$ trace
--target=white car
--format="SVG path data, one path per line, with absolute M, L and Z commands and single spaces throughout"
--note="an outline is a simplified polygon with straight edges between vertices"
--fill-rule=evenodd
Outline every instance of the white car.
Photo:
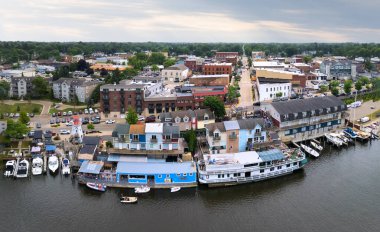
M 99 113 L 98 110 L 99 109 L 95 109 L 94 111 L 97 115 Z
M 87 114 L 89 113 L 88 109 L 84 109 L 84 113 Z
M 72 116 L 73 115 L 72 111 L 68 111 L 67 115 L 68 113 L 68 116 Z
M 63 135 L 64 134 L 70 134 L 70 131 L 65 129 L 62 129 L 58 132 Z
M 145 117 L 143 116 L 139 116 L 138 119 L 138 121 L 144 121 L 145 119 Z
M 64 125 L 68 126 L 72 126 L 72 122 L 70 122 L 72 121 L 68 122 Z
M 115 120 L 106 120 L 105 123 L 107 124 L 111 124 L 115 123 Z

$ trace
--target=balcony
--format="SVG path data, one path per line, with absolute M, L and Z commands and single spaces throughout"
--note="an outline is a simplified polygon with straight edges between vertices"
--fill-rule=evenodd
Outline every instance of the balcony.
M 237 139 L 237 135 L 235 134 L 231 134 L 230 136 L 229 134 L 229 139 L 232 140 L 236 140 Z
M 214 136 L 213 139 L 215 141 L 220 141 L 221 139 L 221 137 L 219 136 Z

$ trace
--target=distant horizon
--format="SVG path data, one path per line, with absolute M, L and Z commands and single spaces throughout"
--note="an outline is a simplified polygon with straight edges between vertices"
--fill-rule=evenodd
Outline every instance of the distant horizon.
M 81 40 L 75 41 L 44 41 L 22 40 L 0 40 L 0 43 L 9 42 L 21 42 L 42 43 L 156 43 L 177 44 L 316 44 L 369 44 L 380 44 L 380 42 L 180 42 L 182 41 L 173 42 L 167 41 L 169 42 L 161 41 L 79 41 Z

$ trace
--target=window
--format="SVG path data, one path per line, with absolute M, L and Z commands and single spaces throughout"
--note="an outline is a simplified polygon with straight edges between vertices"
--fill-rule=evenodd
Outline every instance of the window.
M 139 140 L 139 136 L 137 135 L 133 135 L 133 140 Z
M 187 176 L 187 173 L 183 173 L 183 176 Z
M 287 164 L 286 167 L 290 167 L 290 164 Z
M 255 133 L 258 134 L 260 133 L 260 129 L 256 129 Z
M 274 171 L 274 167 L 272 167 L 271 166 L 270 171 Z
M 193 176 L 193 173 L 189 173 L 189 176 Z
M 264 173 L 264 169 L 260 169 L 260 173 Z
M 204 116 L 204 120 L 209 120 L 209 117 L 206 113 Z
M 189 120 L 189 118 L 187 116 L 183 118 L 184 123 L 185 122 L 188 122 Z
M 168 174 L 166 174 L 166 178 L 170 178 L 170 175 Z
M 282 166 L 278 166 L 277 169 L 280 170 L 282 169 Z
M 234 173 L 233 176 L 236 177 L 239 175 L 236 173 Z
M 221 178 L 221 174 L 218 174 L 218 178 Z
M 219 138 L 220 134 L 219 136 L 219 133 L 214 133 L 214 137 Z
M 295 162 L 294 161 L 293 166 L 297 166 L 297 162 Z
M 177 173 L 176 175 L 179 177 L 181 175 Z
M 152 140 L 157 140 L 157 136 L 156 135 L 152 135 Z
M 178 117 L 176 117 L 175 121 L 176 123 L 180 123 L 181 119 Z
M 158 175 L 158 178 L 162 178 L 162 175 Z

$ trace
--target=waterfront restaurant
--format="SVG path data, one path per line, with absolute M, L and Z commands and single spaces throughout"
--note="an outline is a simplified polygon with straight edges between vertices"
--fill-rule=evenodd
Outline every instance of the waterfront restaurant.
M 78 175 L 79 179 L 82 177 L 93 179 L 98 179 L 102 169 L 103 169 L 104 163 L 105 162 L 99 161 L 90 161 L 86 160 L 84 161 L 83 161 L 80 168 L 78 172 Z
M 116 179 L 117 183 L 136 184 L 146 184 L 153 187 L 168 186 L 174 186 L 172 185 L 187 187 L 192 187 L 197 185 L 196 165 L 192 162 L 175 163 L 161 162 L 120 162 L 117 164 L 116 175 Z

